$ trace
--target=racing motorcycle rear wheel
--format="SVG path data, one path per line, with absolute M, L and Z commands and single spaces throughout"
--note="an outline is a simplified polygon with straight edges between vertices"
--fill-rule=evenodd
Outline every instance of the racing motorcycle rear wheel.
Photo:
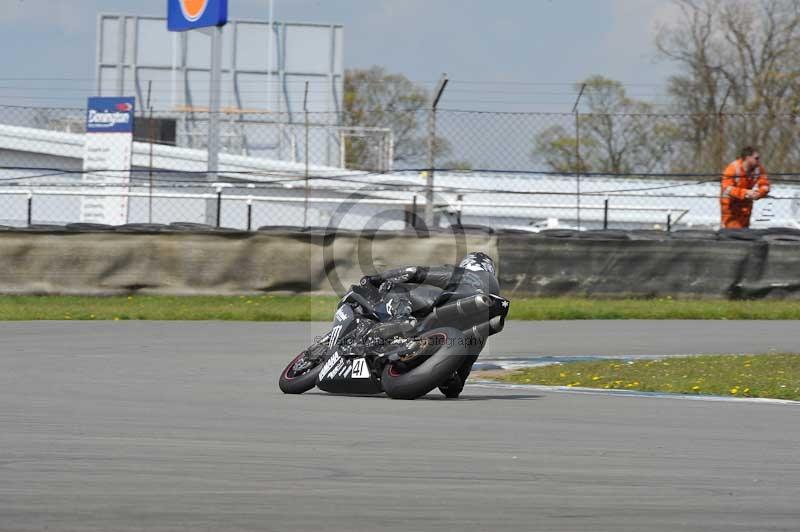
M 384 390 L 389 397 L 396 399 L 415 399 L 428 393 L 447 380 L 461 365 L 467 352 L 468 343 L 462 332 L 453 328 L 440 328 L 425 333 L 416 340 L 416 349 L 396 362 L 388 363 L 382 372 L 381 383 Z
M 302 352 L 293 359 L 282 372 L 279 381 L 279 386 L 282 391 L 287 394 L 301 394 L 315 387 L 316 379 L 327 357 L 325 356 L 326 348 L 324 344 L 315 344 Z

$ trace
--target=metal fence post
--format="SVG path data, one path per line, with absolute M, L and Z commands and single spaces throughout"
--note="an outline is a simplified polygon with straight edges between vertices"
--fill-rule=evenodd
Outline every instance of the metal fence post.
M 718 169 L 721 173 L 725 166 L 725 116 L 724 112 L 731 90 L 731 86 L 729 85 L 717 114 L 718 136 L 717 142 L 718 142 Z
M 439 81 L 429 112 L 428 151 L 428 164 L 426 184 L 426 201 L 424 219 L 427 228 L 433 228 L 434 216 L 433 209 L 434 195 L 433 191 L 434 187 L 435 153 L 436 115 L 436 111 L 438 103 L 448 82 L 447 74 L 443 74 Z
M 581 87 L 573 108 L 573 113 L 575 117 L 575 141 L 576 172 L 576 195 L 577 201 L 576 205 L 577 229 L 580 232 L 581 224 L 581 176 L 582 168 L 580 148 L 580 123 L 579 104 L 586 87 L 585 82 Z
M 28 190 L 27 199 L 27 224 L 29 228 L 32 224 L 33 204 L 33 192 Z
M 609 203 L 609 199 L 607 196 L 604 200 L 604 211 L 603 226 L 603 230 L 608 229 L 608 223 Z
M 305 193 L 304 206 L 303 227 L 308 227 L 308 211 L 309 189 L 309 117 L 307 104 L 309 83 L 307 80 L 305 83 L 304 102 L 303 100 L 305 134 L 304 147 L 305 173 Z
M 413 197 L 411 214 L 410 219 L 412 229 L 417 229 L 417 197 L 416 193 Z
M 149 163 L 148 167 L 149 185 L 148 210 L 148 223 L 153 223 L 153 166 L 154 148 L 155 136 L 153 116 L 153 108 L 151 104 L 152 80 L 148 81 L 147 100 L 146 106 L 149 111 L 148 133 L 149 141 Z M 141 113 L 144 114 L 144 109 Z
M 210 71 L 210 92 L 207 149 L 207 181 L 218 181 L 220 141 L 220 132 L 219 123 L 221 108 L 221 97 L 220 93 L 222 70 L 222 27 L 207 28 L 205 33 L 210 33 L 212 42 L 212 49 Z M 208 224 L 212 218 L 208 212 L 205 219 Z M 216 218 L 220 219 L 218 211 Z
M 221 217 L 222 195 L 222 186 L 218 185 L 217 188 L 216 212 L 216 226 L 218 229 L 221 225 Z
M 252 216 L 253 198 L 252 194 L 247 197 L 247 230 L 249 233 L 252 229 Z M 248 184 L 247 187 L 249 189 L 254 189 L 256 185 L 252 184 Z

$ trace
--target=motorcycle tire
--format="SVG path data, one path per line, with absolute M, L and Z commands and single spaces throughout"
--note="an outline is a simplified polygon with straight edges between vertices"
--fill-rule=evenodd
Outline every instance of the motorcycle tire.
M 424 361 L 412 368 L 406 370 L 405 363 L 388 363 L 382 371 L 381 383 L 384 390 L 388 396 L 394 399 L 412 400 L 425 395 L 447 380 L 461 366 L 468 351 L 467 347 L 468 342 L 463 333 L 457 329 L 451 328 L 440 328 L 425 333 L 420 337 L 421 341 L 420 352 L 416 356 L 424 357 Z
M 292 360 L 283 370 L 279 379 L 279 386 L 282 391 L 287 394 L 301 394 L 314 388 L 317 377 L 327 357 L 318 353 L 317 350 L 326 350 L 325 346 L 321 344 L 316 344 L 303 351 Z M 298 365 L 305 360 L 310 355 L 317 355 L 317 360 L 307 367 L 298 370 Z

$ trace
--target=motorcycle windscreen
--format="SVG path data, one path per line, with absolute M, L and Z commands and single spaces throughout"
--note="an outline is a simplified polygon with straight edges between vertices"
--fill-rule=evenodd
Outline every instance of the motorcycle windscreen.
M 379 381 L 374 377 L 366 358 L 349 358 L 341 357 L 337 351 L 326 361 L 317 378 L 317 387 L 326 392 L 342 394 L 379 394 L 383 391 Z

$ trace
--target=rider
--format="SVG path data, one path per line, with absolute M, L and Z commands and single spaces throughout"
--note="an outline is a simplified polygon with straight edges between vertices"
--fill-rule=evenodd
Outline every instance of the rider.
M 362 283 L 369 283 L 380 288 L 381 292 L 388 293 L 400 285 L 419 285 L 415 287 L 406 287 L 411 290 L 407 297 L 400 296 L 392 307 L 394 319 L 404 319 L 412 313 L 415 301 L 427 299 L 431 307 L 438 291 L 431 292 L 428 287 L 434 287 L 453 294 L 449 297 L 454 300 L 479 294 L 488 294 L 499 295 L 500 289 L 493 260 L 487 254 L 480 252 L 473 252 L 466 255 L 458 266 L 439 266 L 431 267 L 415 266 L 390 270 L 377 275 L 369 276 L 362 279 Z M 483 342 L 478 342 L 472 346 L 463 363 L 454 375 L 438 389 L 446 396 L 452 398 L 458 397 L 483 346 Z

